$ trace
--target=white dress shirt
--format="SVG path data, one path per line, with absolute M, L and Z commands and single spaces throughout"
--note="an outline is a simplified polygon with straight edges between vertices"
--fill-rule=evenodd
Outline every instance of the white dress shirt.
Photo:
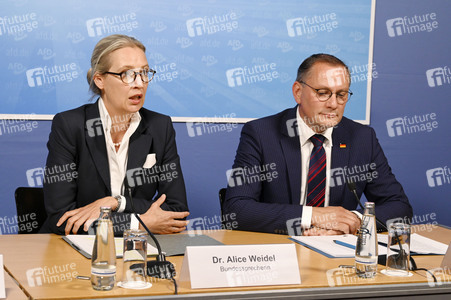
M 301 220 L 301 224 L 302 228 L 306 229 L 311 227 L 312 211 L 312 206 L 306 206 L 307 190 L 307 183 L 310 157 L 314 146 L 310 139 L 313 135 L 317 134 L 304 122 L 299 113 L 299 109 L 296 109 L 296 113 L 301 151 L 301 186 L 300 205 L 304 205 Z M 321 133 L 325 138 L 323 145 L 326 155 L 326 183 L 324 207 L 327 207 L 329 203 L 329 188 L 331 159 L 332 141 L 332 136 L 333 126 Z
M 110 134 L 116 130 L 120 130 L 121 128 L 114 129 L 112 120 L 106 108 L 102 98 L 100 98 L 98 102 L 100 117 L 102 121 L 106 144 L 110 175 L 110 181 L 112 196 L 121 196 L 122 200 L 121 204 L 117 211 L 118 212 L 124 212 L 126 205 L 126 199 L 123 195 L 124 191 L 123 181 L 126 175 L 126 171 L 128 159 L 129 141 L 130 137 L 136 130 L 141 120 L 140 112 L 136 112 L 131 115 L 130 124 L 123 137 L 117 152 Z M 139 225 L 137 220 L 132 214 L 131 228 L 138 228 Z M 129 116 L 123 115 L 125 116 L 116 116 L 119 118 L 125 118 Z

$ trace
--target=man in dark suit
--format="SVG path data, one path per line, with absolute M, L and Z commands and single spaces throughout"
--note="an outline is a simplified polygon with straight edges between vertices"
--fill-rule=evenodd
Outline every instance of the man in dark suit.
M 368 201 L 376 203 L 376 216 L 384 222 L 392 218 L 412 216 L 412 209 L 400 183 L 396 180 L 372 128 L 354 122 L 343 116 L 345 105 L 352 94 L 350 90 L 350 74 L 347 66 L 336 57 L 325 54 L 314 54 L 300 65 L 297 78 L 292 88 L 293 95 L 298 105 L 275 115 L 252 121 L 244 125 L 233 168 L 229 172 L 229 183 L 223 207 L 223 214 L 236 213 L 237 229 L 275 233 L 302 234 L 291 230 L 297 221 L 305 235 L 330 235 L 356 232 L 360 225 L 361 211 L 355 211 L 357 204 L 356 198 L 347 186 L 347 182 L 354 182 L 358 198 L 364 193 Z

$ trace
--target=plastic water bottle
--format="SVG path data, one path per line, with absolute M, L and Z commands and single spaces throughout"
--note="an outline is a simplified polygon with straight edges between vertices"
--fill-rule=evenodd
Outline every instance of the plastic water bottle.
M 373 278 L 376 274 L 377 270 L 378 250 L 377 233 L 375 211 L 375 204 L 372 202 L 365 202 L 365 208 L 361 226 L 358 233 L 355 256 L 355 265 L 356 273 L 359 277 L 366 278 Z
M 91 279 L 92 287 L 96 290 L 109 290 L 113 289 L 116 279 L 116 254 L 114 238 L 113 225 L 111 215 L 111 207 L 100 207 L 100 217 L 98 221 L 95 240 L 92 253 L 91 270 Z

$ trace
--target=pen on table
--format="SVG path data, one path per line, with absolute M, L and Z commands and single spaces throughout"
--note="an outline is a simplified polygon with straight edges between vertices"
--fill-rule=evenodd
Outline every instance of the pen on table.
M 333 242 L 339 245 L 355 250 L 355 246 L 351 244 L 346 243 L 338 240 L 333 240 Z

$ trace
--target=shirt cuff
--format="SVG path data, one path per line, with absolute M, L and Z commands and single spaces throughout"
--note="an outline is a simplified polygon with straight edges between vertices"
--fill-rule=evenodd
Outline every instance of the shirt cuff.
M 304 204 L 301 219 L 301 226 L 303 229 L 307 229 L 311 227 L 312 213 L 312 206 L 305 206 Z
M 120 195 L 119 195 L 121 198 L 121 202 L 120 206 L 117 211 L 117 213 L 121 213 L 124 212 L 126 205 L 126 198 L 124 196 Z
M 360 220 L 362 220 L 362 216 L 363 216 L 360 212 L 353 210 L 352 212 L 358 216 Z
M 137 218 L 136 218 L 134 214 L 131 214 L 130 230 L 131 229 L 139 229 L 139 222 Z

